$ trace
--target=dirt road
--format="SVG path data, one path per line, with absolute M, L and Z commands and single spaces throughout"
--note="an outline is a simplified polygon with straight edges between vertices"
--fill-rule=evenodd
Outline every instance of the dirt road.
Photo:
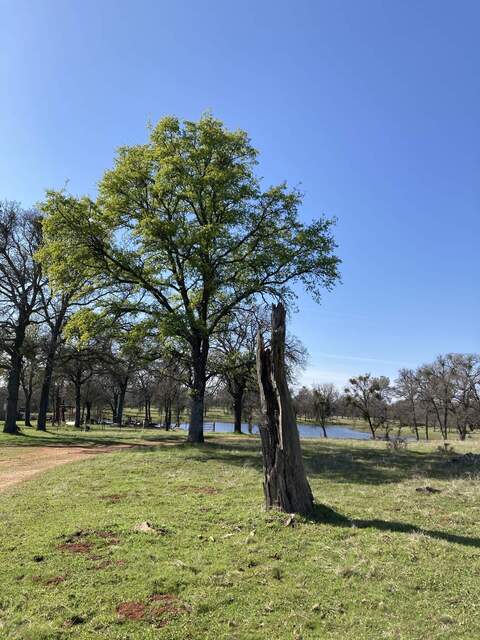
M 74 446 L 56 446 L 12 447 L 8 449 L 7 458 L 0 459 L 0 491 L 24 481 L 41 472 L 60 465 L 102 454 L 111 453 L 118 450 L 138 446 L 134 444 L 120 444 L 116 445 Z

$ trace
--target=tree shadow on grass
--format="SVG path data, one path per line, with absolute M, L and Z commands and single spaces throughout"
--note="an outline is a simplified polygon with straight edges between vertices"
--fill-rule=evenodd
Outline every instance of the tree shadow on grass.
M 85 432 L 81 430 L 68 432 L 52 430 L 44 432 L 22 429 L 20 432 L 0 439 L 0 448 L 19 447 L 31 448 L 40 447 L 52 447 L 56 448 L 67 447 L 90 448 L 94 449 L 112 446 L 122 446 L 126 448 L 151 449 L 158 448 L 158 444 L 170 444 L 181 445 L 185 443 L 182 439 L 176 438 L 167 432 L 161 433 L 144 433 L 137 431 L 126 431 L 120 434 L 110 434 L 102 430 Z M 134 442 L 142 439 L 142 443 Z
M 467 477 L 479 469 L 452 463 L 450 457 L 434 449 L 390 451 L 385 447 L 374 446 L 367 441 L 359 443 L 323 441 L 313 443 L 303 441 L 302 448 L 307 475 L 312 479 L 368 485 L 377 485 L 399 482 L 423 476 L 433 479 L 444 480 Z M 206 462 L 213 460 L 237 466 L 249 466 L 262 471 L 262 460 L 260 452 L 260 441 L 254 438 L 242 439 L 221 439 L 209 438 L 204 445 L 192 447 L 191 460 Z
M 473 467 L 452 463 L 449 457 L 433 448 L 411 449 L 391 451 L 384 446 L 374 445 L 370 442 L 321 440 L 301 442 L 307 475 L 313 480 L 324 480 L 342 483 L 369 485 L 379 485 L 399 482 L 424 476 L 430 479 L 446 480 L 467 477 L 480 470 Z M 204 462 L 218 462 L 240 467 L 249 467 L 262 472 L 262 461 L 259 438 L 253 436 L 208 435 L 204 445 L 190 445 L 182 435 L 162 431 L 148 432 L 128 431 L 110 434 L 106 431 L 88 432 L 62 432 L 50 431 L 44 436 L 34 432 L 24 431 L 22 435 L 0 440 L 0 447 L 18 446 L 70 447 L 89 448 L 93 451 L 110 446 L 139 451 L 161 450 L 163 445 L 168 445 L 169 450 L 183 452 L 185 461 Z
M 352 527 L 360 529 L 374 529 L 381 531 L 410 534 L 414 533 L 423 535 L 428 537 L 434 539 L 476 548 L 480 548 L 480 538 L 460 535 L 443 531 L 426 529 L 412 524 L 394 521 L 387 521 L 379 519 L 363 520 L 365 519 L 350 519 L 344 515 L 325 505 L 316 504 L 311 515 L 307 517 L 307 521 L 319 524 L 327 524 L 342 527 Z

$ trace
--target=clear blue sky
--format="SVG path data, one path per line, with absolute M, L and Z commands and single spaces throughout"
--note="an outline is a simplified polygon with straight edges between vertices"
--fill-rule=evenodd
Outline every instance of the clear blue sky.
M 337 235 L 344 283 L 326 296 L 320 308 L 302 294 L 292 328 L 310 350 L 310 366 L 303 379 L 343 383 L 348 376 L 366 371 L 394 376 L 399 366 L 420 364 L 445 351 L 480 351 L 479 243 L 480 239 L 480 91 L 479 2 L 367 0 L 317 1 L 83 0 L 0 0 L 0 198 L 20 200 L 26 207 L 41 199 L 45 187 L 62 187 L 68 179 L 72 193 L 94 193 L 96 182 L 112 161 L 115 146 L 146 140 L 145 124 L 169 113 L 193 119 L 209 108 L 230 127 L 245 128 L 262 154 L 260 169 L 268 183 L 286 179 L 305 190 L 304 219 L 323 213 L 338 217 Z

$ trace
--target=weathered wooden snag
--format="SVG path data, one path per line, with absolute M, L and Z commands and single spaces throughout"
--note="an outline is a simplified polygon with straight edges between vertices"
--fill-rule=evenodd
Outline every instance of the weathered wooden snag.
M 261 399 L 262 417 L 260 428 L 264 469 L 264 488 L 266 508 L 276 508 L 289 513 L 307 514 L 313 510 L 313 497 L 304 468 L 296 419 L 291 396 L 288 387 L 285 368 L 285 309 L 282 304 L 272 305 L 271 348 L 265 348 L 260 331 L 257 336 L 257 373 Z

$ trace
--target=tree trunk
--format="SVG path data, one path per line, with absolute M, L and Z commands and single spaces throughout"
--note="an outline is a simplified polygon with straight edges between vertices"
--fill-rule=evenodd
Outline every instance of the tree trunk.
M 118 417 L 119 400 L 119 396 L 118 392 L 114 390 L 113 393 L 112 397 L 113 401 L 110 404 L 112 411 L 112 423 L 115 424 L 117 423 Z
M 369 414 L 367 414 L 367 418 L 370 429 L 372 435 L 372 439 L 376 440 L 376 432 L 374 426 L 373 426 L 371 418 Z
M 198 389 L 192 396 L 190 414 L 189 432 L 188 437 L 188 442 L 195 443 L 204 443 L 203 426 L 203 417 L 204 397 Z
M 171 424 L 171 401 L 168 397 L 165 401 L 164 406 L 164 412 L 165 410 L 164 417 L 165 415 L 164 424 L 166 431 L 170 430 Z
M 144 426 L 149 426 L 151 422 L 151 400 L 150 398 L 147 394 L 144 399 Z
M 57 397 L 59 394 L 58 385 L 51 383 L 49 393 L 49 399 L 47 402 L 47 411 L 50 405 L 52 409 L 52 416 L 51 421 L 52 427 L 56 422 L 57 424 L 60 422 L 60 418 Z M 45 421 L 45 431 L 47 424 L 48 420 L 46 414 Z M 44 431 L 44 428 L 39 430 Z
M 86 411 L 85 422 L 87 425 L 90 424 L 91 418 L 91 412 L 92 402 L 90 401 L 86 401 L 85 405 L 86 407 Z
M 420 439 L 418 427 L 417 418 L 415 409 L 415 405 L 414 401 L 411 402 L 414 427 L 415 434 L 416 436 L 416 440 L 419 441 Z
M 14 354 L 11 359 L 11 366 L 8 379 L 7 394 L 7 407 L 4 431 L 6 433 L 14 434 L 18 432 L 17 423 L 19 389 L 20 387 L 20 374 L 22 357 L 18 354 Z
M 45 367 L 40 396 L 38 416 L 36 429 L 40 431 L 46 431 L 46 425 L 49 401 L 51 383 L 53 372 L 54 357 L 49 358 L 47 355 L 47 361 Z
M 242 422 L 243 392 L 243 390 L 239 390 L 234 396 L 233 401 L 234 413 L 234 433 L 242 434 L 241 428 Z
M 56 423 L 56 424 L 60 424 L 60 412 L 59 408 L 60 404 L 60 384 L 52 384 L 50 391 L 50 403 L 52 407 L 52 425 Z
M 293 404 L 286 380 L 284 356 L 285 344 L 285 310 L 282 304 L 272 306 L 272 326 L 271 349 L 265 349 L 260 332 L 257 338 L 257 371 L 262 411 L 262 420 L 260 428 L 264 468 L 264 488 L 266 508 L 276 507 L 285 512 L 307 514 L 313 510 L 313 496 L 305 472 Z
M 26 396 L 25 399 L 25 412 L 24 423 L 26 427 L 31 427 L 31 396 Z
M 448 409 L 447 404 L 445 401 L 444 416 L 444 439 L 447 440 L 448 440 Z
M 204 420 L 204 401 L 206 385 L 206 366 L 208 350 L 208 342 L 204 339 L 202 340 L 198 339 L 192 347 L 193 379 L 188 442 L 193 443 L 204 443 L 204 437 L 203 426 Z
M 25 426 L 31 427 L 31 401 L 33 392 L 32 385 L 32 380 L 30 377 L 29 385 L 25 394 Z
M 75 384 L 75 420 L 74 424 L 75 428 L 80 428 L 81 424 L 81 386 L 80 382 L 76 381 Z
M 325 424 L 326 424 L 325 418 L 323 416 L 321 420 L 321 425 L 323 432 L 324 438 L 327 438 L 327 433 Z
M 176 425 L 174 425 L 178 428 L 180 428 L 181 420 L 180 418 L 181 410 L 180 406 L 177 406 L 176 413 Z
M 17 422 L 18 408 L 18 401 L 21 379 L 22 357 L 22 349 L 25 337 L 26 327 L 25 323 L 20 323 L 16 330 L 15 339 L 12 350 L 10 369 L 7 388 L 7 407 L 4 428 L 4 433 L 14 434 L 18 432 Z
M 43 378 L 39 404 L 39 409 L 37 423 L 37 430 L 42 431 L 46 431 L 46 425 L 49 401 L 50 390 L 53 373 L 58 340 L 65 315 L 65 311 L 61 311 L 53 328 L 49 343 Z
M 116 422 L 117 422 L 119 426 L 122 426 L 123 420 L 123 414 L 125 401 L 126 391 L 128 383 L 128 378 L 127 378 L 120 384 L 120 388 L 118 397 L 117 412 L 117 418 Z
M 31 402 L 33 394 L 33 387 L 34 369 L 31 365 L 28 371 L 28 378 L 25 377 L 25 371 L 23 367 L 21 373 L 21 385 L 23 390 L 25 405 L 25 415 L 24 420 L 25 426 L 31 427 Z

